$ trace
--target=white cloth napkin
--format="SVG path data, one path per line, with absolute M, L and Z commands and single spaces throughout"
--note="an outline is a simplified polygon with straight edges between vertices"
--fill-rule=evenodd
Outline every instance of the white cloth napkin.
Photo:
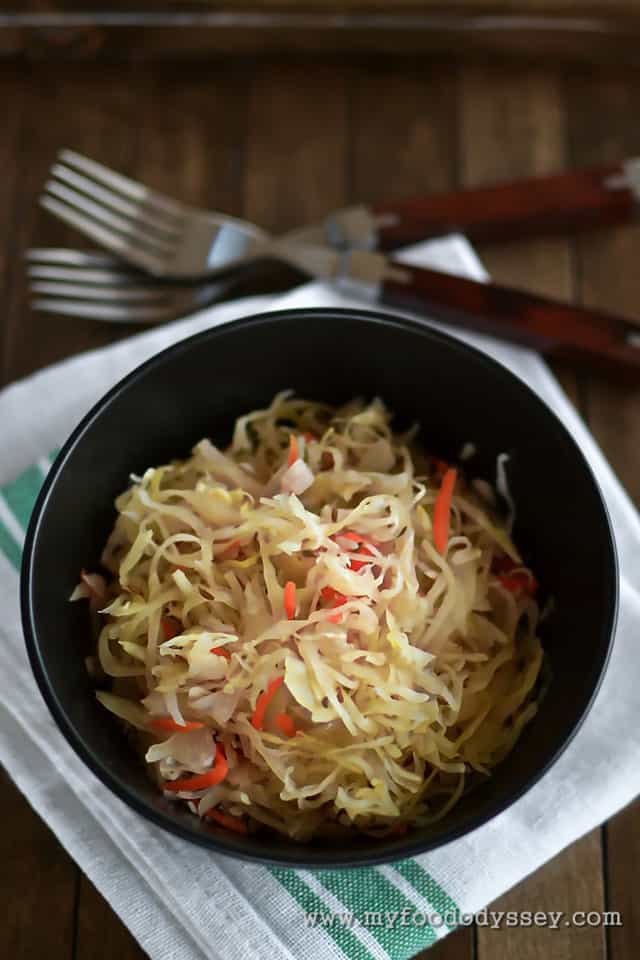
M 451 911 L 476 912 L 566 846 L 632 800 L 640 789 L 640 655 L 637 644 L 640 610 L 640 519 L 595 443 L 544 363 L 535 354 L 478 336 L 459 335 L 489 353 L 528 382 L 563 419 L 594 468 L 604 492 L 616 532 L 622 574 L 620 615 L 612 659 L 602 689 L 584 726 L 554 768 L 517 803 L 484 827 L 432 854 L 378 868 L 315 872 L 269 869 L 217 856 L 159 830 L 122 804 L 85 768 L 56 729 L 33 681 L 24 650 L 19 617 L 17 566 L 29 511 L 53 450 L 100 395 L 133 367 L 168 344 L 209 326 L 259 311 L 297 306 L 350 305 L 344 298 L 318 284 L 308 284 L 283 297 L 253 298 L 211 309 L 193 317 L 67 361 L 13 385 L 0 393 L 0 604 L 0 757 L 21 790 L 154 960 L 264 960 L 293 960 L 310 956 L 318 960 L 404 960 L 445 934 L 457 923 Z M 450 237 L 405 251 L 406 260 L 483 279 L 483 269 L 463 237 Z M 364 916 L 366 911 L 389 912 L 382 920 Z

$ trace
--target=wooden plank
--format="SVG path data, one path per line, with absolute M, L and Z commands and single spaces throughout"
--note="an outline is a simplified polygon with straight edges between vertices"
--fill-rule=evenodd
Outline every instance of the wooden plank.
M 581 74 L 574 76 L 569 84 L 571 160 L 578 165 L 640 154 L 640 131 L 635 121 L 635 110 L 640 92 L 640 81 L 633 75 L 600 76 Z M 585 303 L 640 319 L 640 273 L 637 268 L 640 245 L 640 224 L 614 228 L 581 238 L 577 249 L 582 297 Z M 612 380 L 594 379 L 589 392 L 589 419 L 591 428 L 631 496 L 640 504 L 640 388 L 616 383 Z
M 596 829 L 575 843 L 491 905 L 491 910 L 508 912 L 533 913 L 539 911 L 551 914 L 562 910 L 564 914 L 555 930 L 551 926 L 501 927 L 494 929 L 483 926 L 478 928 L 478 960 L 512 960 L 515 956 L 522 960 L 566 960 L 573 957 L 583 960 L 602 960 L 607 957 L 604 927 L 575 926 L 571 919 L 576 912 L 602 911 L 604 899 L 600 834 Z
M 170 64 L 150 66 L 139 64 L 134 69 L 133 82 L 140 91 L 142 148 L 136 161 L 136 176 L 154 188 L 175 197 L 183 202 L 237 216 L 241 215 L 243 200 L 242 175 L 246 143 L 246 118 L 248 87 L 246 72 L 211 64 L 189 64 L 177 68 Z
M 461 128 L 462 178 L 466 185 L 547 172 L 565 164 L 565 112 L 561 86 L 556 74 L 536 69 L 507 72 L 501 69 L 463 68 L 461 87 Z M 548 910 L 601 909 L 604 905 L 599 831 L 594 831 L 491 906 L 499 910 Z M 482 249 L 483 257 L 493 275 L 500 280 L 554 296 L 569 297 L 573 289 L 569 246 L 563 239 L 542 239 L 512 246 Z M 560 933 L 539 927 L 490 929 L 484 926 L 477 929 L 478 960 L 500 960 L 514 955 L 552 960 L 574 955 L 593 960 L 605 960 L 602 931 L 567 927 Z M 575 400 L 578 394 L 576 377 L 569 371 L 564 372 L 563 383 Z
M 0 142 L 0 170 L 4 171 L 0 183 L 0 231 L 2 236 L 8 239 L 13 237 L 18 220 L 18 205 L 16 201 L 17 184 L 19 179 L 19 163 L 16 151 L 16 145 L 19 141 L 21 132 L 21 120 L 24 110 L 24 91 L 19 68 L 5 63 L 0 69 L 0 117 L 4 134 Z M 9 304 L 17 280 L 14 262 L 15 258 L 8 241 L 0 245 L 0 289 L 3 305 Z M 7 329 L 4 323 L 0 329 L 0 383 L 5 365 L 5 357 L 7 346 Z
M 568 85 L 571 154 L 574 162 L 585 163 L 638 154 L 640 150 L 640 133 L 634 120 L 640 85 L 638 77 L 621 74 L 603 77 L 586 74 L 574 76 Z M 583 300 L 587 303 L 614 310 L 630 316 L 640 317 L 640 279 L 637 268 L 637 253 L 640 242 L 640 227 L 633 225 L 582 238 L 577 250 Z M 621 910 L 624 926 L 608 928 L 609 960 L 635 960 L 640 939 L 640 917 L 637 894 L 637 865 L 640 854 L 640 803 L 635 803 L 604 827 L 606 842 L 607 910 Z M 636 503 L 640 505 L 640 388 L 595 378 L 590 381 L 587 398 L 590 427 L 619 477 Z
M 140 947 L 107 903 L 85 875 L 81 875 L 78 904 L 78 919 L 74 960 L 135 960 L 144 960 L 148 956 Z
M 385 197 L 399 197 L 448 188 L 455 185 L 457 162 L 457 133 L 455 122 L 457 107 L 457 85 L 455 72 L 422 65 L 402 65 L 394 62 L 357 69 L 352 73 L 350 87 L 349 200 L 368 202 Z M 474 930 L 465 926 L 420 956 L 435 960 L 474 960 Z
M 455 185 L 457 161 L 457 133 L 454 119 L 457 106 L 455 72 L 439 67 L 391 62 L 363 66 L 352 74 L 350 129 L 351 136 L 349 170 L 351 199 L 357 202 L 373 202 L 385 198 L 401 197 L 447 189 Z
M 637 801 L 607 823 L 605 828 L 607 857 L 607 909 L 621 912 L 622 925 L 608 926 L 607 933 L 609 949 L 609 960 L 636 960 L 640 938 L 640 904 L 637 893 L 637 866 L 640 861 L 640 801 Z
M 4 865 L 0 875 L 0 895 L 2 901 L 4 953 L 13 960 L 31 960 L 45 956 L 50 960 L 72 960 L 74 933 L 74 908 L 78 879 L 78 870 L 41 819 L 31 808 L 3 772 L 1 778 L 3 823 L 7 826 L 0 835 L 0 856 Z
M 276 233 L 293 228 L 320 217 L 344 203 L 346 193 L 345 142 L 347 118 L 345 70 L 339 66 L 315 64 L 312 70 L 308 65 L 268 63 L 258 66 L 252 78 L 247 127 L 247 152 L 244 203 L 245 217 Z
M 19 74 L 26 92 L 20 144 L 14 147 L 21 172 L 17 193 L 19 212 L 13 236 L 13 268 L 19 278 L 23 251 L 30 246 L 88 246 L 77 233 L 61 225 L 38 206 L 38 198 L 58 148 L 69 146 L 119 168 L 128 168 L 138 149 L 139 130 L 129 68 L 101 66 L 71 67 L 63 71 L 48 65 L 23 66 Z M 82 350 L 102 346 L 113 338 L 114 326 L 87 320 L 32 313 L 29 309 L 26 284 L 18 282 L 6 307 L 6 354 L 3 379 L 15 379 L 33 370 Z
M 108 5 L 93 11 L 83 3 L 56 4 L 32 0 L 31 8 L 20 7 L 0 15 L 0 55 L 63 58 L 148 58 L 207 57 L 213 54 L 291 54 L 353 52 L 413 54 L 427 52 L 483 57 L 538 58 L 638 64 L 639 55 L 640 17 L 632 1 L 607 3 L 583 0 L 522 0 L 516 9 L 510 0 L 465 2 L 453 6 L 442 1 L 406 0 L 393 6 L 380 0 L 310 0 L 302 5 L 298 0 L 239 0 L 235 3 L 146 4 Z
M 566 163 L 565 140 L 565 113 L 557 74 L 537 68 L 515 71 L 502 69 L 468 67 L 461 72 L 461 181 L 468 186 L 551 172 L 562 169 Z M 481 245 L 479 251 L 488 270 L 497 281 L 552 297 L 571 298 L 573 289 L 571 250 L 565 239 L 556 237 L 528 241 L 510 245 Z M 577 404 L 580 378 L 563 364 L 554 364 L 554 371 L 571 399 Z

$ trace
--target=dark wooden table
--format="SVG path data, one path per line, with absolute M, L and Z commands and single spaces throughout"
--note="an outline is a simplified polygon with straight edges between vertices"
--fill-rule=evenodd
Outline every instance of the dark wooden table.
M 230 61 L 225 64 L 0 64 L 0 106 L 3 134 L 0 144 L 0 255 L 1 315 L 0 375 L 5 383 L 70 354 L 106 344 L 132 331 L 91 322 L 30 314 L 20 258 L 29 244 L 78 244 L 78 238 L 40 213 L 36 198 L 57 148 L 70 145 L 188 200 L 254 219 L 274 230 L 284 230 L 350 201 L 472 184 L 640 154 L 639 75 L 607 68 L 491 67 L 376 57 L 348 64 L 318 57 L 304 62 Z M 500 960 L 517 956 L 530 960 L 635 960 L 640 942 L 640 918 L 634 871 L 640 856 L 640 807 L 636 804 L 585 837 L 503 897 L 495 906 L 504 910 L 620 910 L 623 928 L 461 929 L 428 953 L 431 960 Z M 2 792 L 0 899 L 4 914 L 3 954 L 15 960 L 94 960 L 143 956 L 128 932 L 7 779 Z M 578 239 L 543 240 L 480 251 L 498 279 L 640 317 L 640 230 L 630 226 Z M 556 372 L 637 503 L 640 498 L 640 391 L 563 368 Z

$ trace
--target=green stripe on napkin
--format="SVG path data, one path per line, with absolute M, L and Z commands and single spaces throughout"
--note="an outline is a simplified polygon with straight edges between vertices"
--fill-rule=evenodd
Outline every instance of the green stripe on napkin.
M 22 528 L 26 530 L 34 504 L 44 479 L 43 469 L 34 465 L 21 474 L 17 479 L 3 488 L 2 493 L 5 501 Z
M 270 867 L 271 873 L 305 913 L 300 922 L 310 925 L 332 939 L 348 960 L 371 960 L 380 955 L 380 948 L 393 960 L 406 960 L 434 942 L 436 934 L 428 922 L 417 926 L 412 920 L 403 924 L 399 919 L 403 914 L 412 918 L 420 913 L 414 902 L 375 867 L 338 870 L 319 870 L 313 874 L 313 890 L 301 872 L 291 869 Z M 37 496 L 49 466 L 49 460 L 44 460 L 27 470 L 0 491 L 0 550 L 17 571 L 20 567 L 23 533 L 26 528 Z M 414 860 L 403 860 L 391 866 L 420 896 L 436 912 L 442 915 L 458 912 L 457 904 L 426 870 Z M 380 912 L 383 918 L 382 925 L 371 916 Z
M 17 571 L 20 569 L 21 557 L 21 546 L 15 540 L 4 524 L 0 520 L 0 550 L 7 558 Z
M 276 867 L 270 867 L 270 872 L 281 883 L 284 888 L 297 902 L 308 919 L 313 917 L 318 921 L 314 925 L 332 938 L 349 960 L 372 960 L 372 954 L 343 921 L 338 911 L 331 911 L 330 907 L 305 883 L 296 870 Z M 345 906 L 343 913 L 344 916 L 349 912 Z M 391 954 L 393 960 L 397 960 L 395 954 Z M 325 922 L 320 918 L 327 918 Z
M 429 923 L 417 927 L 410 918 L 419 913 L 414 903 L 375 868 L 363 867 L 352 870 L 324 870 L 314 871 L 314 875 L 322 884 L 329 891 L 359 918 L 364 918 L 367 912 L 383 912 L 383 926 L 376 921 L 370 923 L 367 928 L 371 934 L 395 960 L 406 960 L 435 941 L 436 935 Z M 407 911 L 408 923 L 403 924 L 399 921 L 403 911 Z M 396 918 L 387 926 L 387 915 Z
M 392 867 L 413 886 L 431 906 L 434 910 L 444 917 L 448 914 L 458 915 L 458 907 L 456 903 L 423 867 L 413 859 L 395 862 Z M 458 925 L 447 923 L 448 928 L 452 930 Z

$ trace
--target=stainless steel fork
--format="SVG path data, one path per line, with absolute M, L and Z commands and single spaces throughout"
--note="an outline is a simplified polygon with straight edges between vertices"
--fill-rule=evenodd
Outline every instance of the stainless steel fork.
M 334 246 L 367 246 L 371 228 L 371 215 L 362 208 L 356 207 L 337 212 L 324 223 L 292 232 L 277 238 L 248 221 L 184 205 L 73 151 L 65 149 L 59 153 L 57 162 L 53 165 L 41 199 L 44 208 L 124 260 L 157 277 L 184 279 L 208 278 L 233 267 L 266 257 L 277 258 L 305 271 L 309 269 L 309 247 Z
M 39 311 L 118 323 L 154 324 L 173 320 L 230 297 L 240 280 L 236 275 L 201 284 L 188 286 L 162 283 L 139 271 L 130 269 L 120 260 L 107 254 L 91 253 L 64 249 L 45 248 L 28 250 L 26 257 L 32 308 Z

